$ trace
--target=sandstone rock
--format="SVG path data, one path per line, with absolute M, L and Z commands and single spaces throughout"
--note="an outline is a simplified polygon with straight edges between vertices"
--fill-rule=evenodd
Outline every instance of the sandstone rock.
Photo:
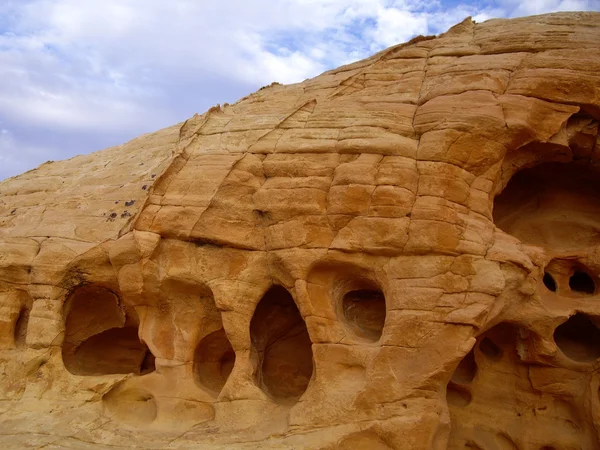
M 218 106 L 177 125 L 94 154 L 52 163 L 0 183 L 0 440 L 5 448 L 114 448 L 503 449 L 600 449 L 600 168 L 600 13 L 561 13 L 476 24 L 469 18 L 438 37 L 421 37 L 293 86 L 271 85 L 231 105 Z

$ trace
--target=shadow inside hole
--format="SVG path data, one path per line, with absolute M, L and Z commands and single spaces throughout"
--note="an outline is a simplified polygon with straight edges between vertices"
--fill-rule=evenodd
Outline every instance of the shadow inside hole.
M 345 294 L 342 301 L 342 306 L 343 314 L 347 324 L 360 337 L 373 341 L 379 340 L 382 334 L 386 316 L 386 307 L 384 295 L 382 291 L 375 289 L 360 289 L 351 291 Z
M 466 407 L 471 403 L 472 399 L 472 395 L 466 387 L 456 384 L 451 381 L 447 387 L 446 397 L 448 404 L 453 405 L 459 407 Z
M 502 366 L 506 361 L 504 348 L 508 345 L 514 346 L 515 329 L 512 325 L 505 323 L 497 325 L 478 338 L 478 342 L 463 358 L 457 366 L 446 387 L 447 401 L 449 405 L 463 408 L 474 402 L 475 390 L 480 389 L 482 373 L 485 378 L 485 370 L 502 371 Z M 492 364 L 480 358 L 481 355 L 494 363 Z
M 526 168 L 513 175 L 503 191 L 494 198 L 493 221 L 499 228 L 517 238 L 524 243 L 539 246 L 557 252 L 571 252 L 575 250 L 588 248 L 600 244 L 600 235 L 593 224 L 600 223 L 600 169 L 594 165 L 582 161 L 569 163 L 547 162 L 530 168 Z M 551 147 L 540 147 L 530 149 L 539 154 L 543 151 L 552 151 Z
M 76 364 L 69 364 L 68 369 L 73 373 L 79 375 L 93 375 L 134 373 L 138 374 L 147 373 L 154 369 L 154 357 L 148 356 L 149 351 L 146 345 L 139 340 L 137 327 L 126 327 L 122 328 L 113 328 L 102 332 L 87 339 L 75 349 L 73 362 Z
M 16 348 L 24 348 L 26 345 L 26 338 L 29 319 L 30 311 L 28 308 L 22 308 L 19 313 L 19 315 L 15 324 L 14 335 L 14 341 Z
M 233 369 L 235 362 L 236 356 L 223 328 L 204 337 L 200 342 L 195 352 L 194 359 L 194 373 L 196 381 L 202 386 L 217 394 L 222 390 Z
M 557 327 L 554 333 L 554 339 L 556 344 L 563 353 L 569 358 L 578 362 L 592 362 L 600 357 L 600 331 L 588 316 L 579 313 L 569 318 L 565 323 Z
M 452 405 L 460 407 L 464 407 L 470 404 L 472 400 L 472 397 L 469 386 L 474 379 L 477 373 L 477 365 L 476 363 L 473 348 L 459 363 L 448 384 L 446 387 L 446 392 L 447 402 Z
M 593 280 L 590 275 L 582 271 L 575 271 L 569 280 L 569 286 L 572 291 L 587 294 L 594 294 L 596 288 Z
M 479 344 L 479 349 L 485 356 L 491 360 L 495 361 L 499 361 L 502 359 L 503 353 L 501 349 L 488 337 L 484 337 Z
M 149 349 L 148 349 L 140 367 L 140 374 L 143 375 L 150 373 L 156 370 L 155 361 L 155 357 Z
M 62 347 L 62 355 L 65 368 L 74 375 L 98 375 L 134 373 L 138 375 L 154 370 L 154 357 L 150 353 L 147 345 L 140 340 L 138 333 L 139 319 L 134 309 L 127 309 L 123 307 L 117 294 L 106 288 L 99 286 L 88 285 L 77 288 L 69 297 L 65 306 L 66 317 L 65 324 L 65 336 Z
M 477 372 L 477 366 L 475 360 L 474 353 L 472 349 L 460 362 L 452 376 L 452 381 L 459 384 L 467 384 L 472 382 Z
M 551 274 L 547 272 L 545 272 L 543 278 L 543 284 L 544 284 L 546 288 L 552 292 L 556 292 L 557 290 L 557 285 L 555 280 Z
M 313 361 L 312 344 L 304 321 L 290 293 L 284 288 L 280 286 L 273 286 L 263 297 L 257 306 L 250 325 L 250 331 L 252 344 L 258 355 L 257 371 L 255 375 L 257 384 L 267 393 L 276 400 L 284 404 L 294 404 L 306 390 L 313 373 Z
M 458 384 L 452 380 L 448 383 L 446 395 L 450 417 L 451 427 L 447 445 L 448 450 L 464 450 L 468 448 L 484 450 L 516 450 L 523 436 L 537 436 L 537 444 L 531 439 L 527 441 L 531 450 L 539 450 L 542 446 L 556 442 L 562 444 L 561 448 L 595 448 L 596 434 L 593 425 L 587 422 L 589 411 L 586 406 L 591 400 L 584 395 L 576 399 L 569 396 L 562 397 L 564 390 L 546 391 L 542 394 L 532 386 L 532 380 L 562 380 L 565 376 L 564 364 L 556 368 L 524 361 L 521 350 L 529 351 L 527 346 L 536 344 L 529 330 L 516 324 L 501 322 L 479 336 L 474 348 L 475 360 L 478 367 L 477 374 L 472 383 Z M 571 374 L 567 382 L 577 381 L 572 392 L 586 392 L 589 386 L 589 377 L 583 372 Z M 494 362 L 500 353 L 502 358 Z

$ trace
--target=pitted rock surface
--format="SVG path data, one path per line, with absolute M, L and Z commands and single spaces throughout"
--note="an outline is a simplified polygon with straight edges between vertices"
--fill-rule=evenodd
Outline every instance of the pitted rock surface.
M 469 18 L 438 37 L 421 37 L 295 85 L 270 85 L 234 104 L 218 106 L 177 125 L 94 154 L 52 163 L 0 183 L 0 442 L 4 448 L 293 449 L 460 449 L 501 450 L 600 449 L 600 13 L 560 13 L 476 24 Z

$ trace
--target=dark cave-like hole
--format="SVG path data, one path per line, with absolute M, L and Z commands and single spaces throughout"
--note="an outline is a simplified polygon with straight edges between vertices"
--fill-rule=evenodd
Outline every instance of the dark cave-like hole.
M 138 335 L 138 327 L 139 321 L 134 310 L 125 311 L 121 305 L 118 296 L 108 289 L 97 286 L 84 286 L 75 290 L 68 300 L 66 305 L 67 315 L 65 322 L 65 336 L 62 348 L 63 361 L 66 369 L 76 375 L 134 374 L 148 373 L 154 369 L 154 357 Z
M 143 375 L 150 373 L 156 370 L 155 361 L 155 357 L 150 350 L 147 350 L 139 370 L 140 374 Z
M 600 331 L 588 316 L 578 313 L 571 317 L 564 323 L 557 327 L 554 333 L 554 338 L 555 342 L 560 349 L 566 356 L 575 361 L 582 362 L 592 362 L 600 357 Z
M 593 280 L 590 275 L 582 271 L 575 271 L 569 280 L 569 286 L 571 290 L 576 292 L 588 294 L 594 294 L 595 290 L 595 284 Z
M 75 373 L 79 375 L 94 375 L 135 373 L 140 374 L 144 369 L 144 363 L 149 364 L 151 360 L 148 356 L 148 347 L 139 340 L 137 327 L 125 327 L 109 329 L 91 337 L 80 344 L 76 349 L 74 355 L 77 366 Z M 152 365 L 147 365 L 146 369 L 151 369 Z
M 346 293 L 342 301 L 342 308 L 344 317 L 347 323 L 358 336 L 373 341 L 377 341 L 381 337 L 386 317 L 386 307 L 385 298 L 383 292 L 377 289 L 358 289 Z
M 290 293 L 284 288 L 280 286 L 273 286 L 263 297 L 257 306 L 250 325 L 251 340 L 254 348 L 258 355 L 258 363 L 256 379 L 258 385 L 275 399 L 284 403 L 291 403 L 297 401 L 306 390 L 313 373 L 313 363 L 312 344 L 304 321 Z
M 543 163 L 533 167 L 523 169 L 513 175 L 502 192 L 495 197 L 493 213 L 494 223 L 505 232 L 514 236 L 524 243 L 539 246 L 556 251 L 572 251 L 576 249 L 584 249 L 600 243 L 600 236 L 597 232 L 597 228 L 600 223 L 600 167 L 582 161 L 566 163 L 552 162 Z M 539 143 L 529 149 L 538 154 L 553 150 Z
M 232 371 L 236 358 L 235 353 L 231 345 L 223 328 L 210 334 L 202 339 L 196 349 L 194 357 L 194 373 L 196 381 L 203 386 L 215 393 L 219 393 L 222 389 Z
M 479 349 L 485 356 L 494 361 L 498 361 L 502 359 L 503 353 L 501 349 L 488 337 L 484 337 L 479 344 Z
M 467 384 L 473 381 L 477 372 L 477 366 L 475 360 L 474 353 L 472 349 L 460 362 L 455 371 L 452 377 L 452 381 L 458 384 Z
M 23 307 L 20 311 L 17 320 L 15 324 L 14 335 L 14 340 L 16 348 L 24 348 L 26 345 L 26 338 L 30 312 L 29 308 Z
M 551 274 L 547 272 L 545 272 L 543 278 L 543 283 L 547 289 L 551 291 L 552 292 L 556 292 L 557 288 L 557 285 L 555 280 Z

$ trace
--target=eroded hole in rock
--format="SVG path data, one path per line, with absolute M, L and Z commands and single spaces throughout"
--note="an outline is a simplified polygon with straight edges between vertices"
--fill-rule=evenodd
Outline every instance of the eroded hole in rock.
M 556 282 L 551 274 L 547 272 L 545 272 L 543 278 L 543 283 L 547 289 L 551 291 L 552 292 L 556 292 L 557 288 L 557 286 Z
M 233 368 L 235 361 L 235 353 L 226 335 L 223 328 L 214 332 L 203 338 L 197 347 L 194 356 L 194 373 L 196 381 L 201 385 L 214 393 L 218 394 L 225 384 Z
M 450 382 L 447 388 L 447 395 L 446 393 L 447 402 L 451 405 L 459 407 L 465 407 L 469 405 L 472 400 L 472 396 L 468 389 L 463 386 Z
M 567 376 L 564 368 L 526 360 L 528 354 L 538 343 L 534 337 L 535 331 L 516 324 L 500 323 L 478 337 L 474 349 L 474 357 L 478 373 L 469 384 L 458 384 L 452 380 L 448 384 L 447 399 L 451 422 L 451 429 L 447 446 L 448 450 L 464 450 L 471 443 L 475 443 L 482 449 L 492 449 L 513 450 L 519 448 L 538 449 L 544 445 L 555 444 L 555 448 L 596 448 L 597 436 L 593 424 L 589 424 L 588 413 L 583 405 L 590 401 L 584 395 L 578 399 L 563 394 L 568 389 L 574 389 L 568 392 L 585 392 L 589 387 L 589 375 L 583 372 L 579 373 L 572 372 Z M 503 356 L 499 359 L 495 359 L 498 352 Z M 493 352 L 490 348 L 488 341 L 493 344 Z
M 98 374 L 139 373 L 148 350 L 146 346 L 139 341 L 137 327 L 125 327 L 123 328 L 113 328 L 92 336 L 83 342 L 75 349 L 74 356 L 77 362 L 81 374 L 91 375 Z
M 357 336 L 373 341 L 379 340 L 382 334 L 386 316 L 386 306 L 384 294 L 381 290 L 374 288 L 353 290 L 345 294 L 342 300 L 342 310 L 346 325 L 350 327 Z
M 9 298 L 15 309 L 11 311 L 10 316 L 12 323 L 12 328 L 8 329 L 11 334 L 7 337 L 12 341 L 13 346 L 18 349 L 24 349 L 26 345 L 27 332 L 29 323 L 31 309 L 33 305 L 33 301 L 27 292 L 23 291 L 15 291 Z
M 103 404 L 110 416 L 115 420 L 137 425 L 148 424 L 154 421 L 157 416 L 157 403 L 155 397 L 150 393 L 145 390 L 136 388 L 125 388 L 121 386 L 116 387 L 103 396 Z
M 572 360 L 580 362 L 592 362 L 600 357 L 600 330 L 587 315 L 579 313 L 571 317 L 564 323 L 557 327 L 554 333 L 554 339 L 556 344 L 563 353 Z
M 479 344 L 479 350 L 488 358 L 494 361 L 498 361 L 502 359 L 503 352 L 490 338 L 484 337 Z
M 477 372 L 477 366 L 475 360 L 474 353 L 472 349 L 460 362 L 452 377 L 452 381 L 459 384 L 467 384 L 473 381 Z
M 27 330 L 29 321 L 30 309 L 27 307 L 22 307 L 20 311 L 17 319 L 15 324 L 14 335 L 14 340 L 16 348 L 22 348 L 26 347 L 26 342 Z
M 586 249 L 600 243 L 600 170 L 592 165 L 582 162 L 570 163 L 545 163 L 532 168 L 521 170 L 512 177 L 503 191 L 495 197 L 493 215 L 494 221 L 498 227 L 525 243 L 539 246 L 558 252 L 569 252 L 579 249 Z
M 134 311 L 123 309 L 116 294 L 105 288 L 93 286 L 86 286 L 78 289 L 71 295 L 66 304 L 67 317 L 65 327 L 65 338 L 62 349 L 63 361 L 67 370 L 76 375 L 94 375 L 134 373 L 139 375 L 154 370 L 154 357 L 149 355 L 149 348 L 140 341 L 138 334 L 139 321 Z
M 474 380 L 477 373 L 477 366 L 473 350 L 471 350 L 459 363 L 448 384 L 446 390 L 447 402 L 452 405 L 459 407 L 464 407 L 470 404 L 472 400 L 472 397 L 468 385 Z
M 582 271 L 575 271 L 569 280 L 569 286 L 572 291 L 587 294 L 594 294 L 595 290 L 595 284 L 593 280 L 590 275 Z
M 290 293 L 281 286 L 273 286 L 263 297 L 257 306 L 250 325 L 250 329 L 252 344 L 258 355 L 256 378 L 257 383 L 261 388 L 275 399 L 281 402 L 286 403 L 297 401 L 307 388 L 313 372 L 313 363 L 312 344 L 304 321 Z
M 150 350 L 147 350 L 141 365 L 140 368 L 140 374 L 143 375 L 150 373 L 156 370 L 155 361 L 155 357 Z
M 501 363 L 504 354 L 502 347 L 507 342 L 514 342 L 514 328 L 507 324 L 500 324 L 488 331 L 482 336 L 479 337 L 475 346 L 463 358 L 457 366 L 446 388 L 446 396 L 448 404 L 452 407 L 457 407 L 461 409 L 473 403 L 478 403 L 473 391 L 477 389 L 479 382 L 481 368 L 479 367 L 480 363 L 484 368 L 490 366 L 496 366 Z

